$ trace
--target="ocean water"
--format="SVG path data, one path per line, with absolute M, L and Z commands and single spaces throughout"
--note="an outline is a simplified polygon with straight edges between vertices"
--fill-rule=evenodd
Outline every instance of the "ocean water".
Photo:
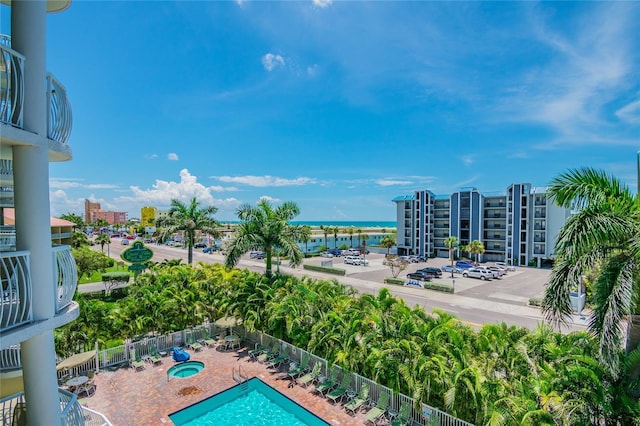
M 370 228 L 374 227 L 385 228 L 395 228 L 397 224 L 395 221 L 292 221 L 291 224 L 296 225 L 323 226 L 321 225 L 328 226 L 348 227 L 352 226 L 362 228 Z

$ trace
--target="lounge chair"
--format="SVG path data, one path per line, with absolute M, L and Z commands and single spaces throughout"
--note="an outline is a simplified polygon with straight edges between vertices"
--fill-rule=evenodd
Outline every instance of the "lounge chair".
M 355 416 L 355 414 L 364 404 L 368 403 L 369 399 L 369 387 L 368 383 L 364 383 L 361 388 L 358 395 L 345 404 L 344 407 L 347 412 L 352 412 Z
M 200 343 L 196 341 L 195 337 L 192 334 L 188 336 L 188 340 L 187 347 L 197 352 L 203 349 L 203 347 Z
M 217 342 L 217 338 L 213 338 L 206 329 L 202 329 L 202 342 L 205 346 L 210 347 L 215 347 L 215 346 Z
M 279 368 L 280 365 L 288 360 L 291 349 L 289 346 L 286 346 L 284 350 L 277 356 L 268 361 L 268 366 L 274 368 Z
M 301 377 L 296 378 L 295 381 L 298 384 L 305 387 L 316 380 L 320 372 L 320 370 L 322 366 L 320 362 L 316 362 L 311 372 L 306 374 Z
M 151 345 L 149 349 L 149 355 L 148 360 L 151 364 L 155 366 L 155 365 L 162 364 L 162 358 L 157 352 L 155 346 Z
M 268 361 L 278 356 L 280 352 L 280 344 L 277 340 L 273 345 L 272 348 L 265 352 L 264 352 L 255 358 L 260 362 L 263 363 Z
M 366 413 L 366 421 L 370 422 L 375 425 L 379 419 L 386 413 L 390 397 L 390 394 L 387 392 L 382 392 L 379 397 L 376 406 L 374 407 Z
M 304 373 L 308 370 L 308 365 L 310 360 L 310 356 L 308 353 L 304 353 L 301 358 L 301 360 L 299 364 L 293 368 L 289 369 L 287 372 L 287 377 L 294 379 L 296 377 Z
M 391 421 L 390 426 L 408 426 L 411 421 L 411 411 L 412 407 L 410 403 L 403 402 L 400 408 L 398 417 L 397 417 Z
M 335 403 L 339 399 L 341 400 L 347 391 L 350 389 L 351 385 L 352 377 L 350 373 L 344 372 L 340 385 L 336 388 L 327 393 L 326 397 Z
M 260 355 L 265 352 L 269 350 L 269 347 L 261 344 L 257 343 L 254 348 L 254 349 L 248 351 L 248 352 L 250 359 L 255 359 Z
M 143 360 L 138 356 L 135 350 L 136 349 L 130 349 L 129 353 L 130 357 L 130 367 L 135 369 L 135 371 L 144 370 L 145 368 L 145 364 Z
M 320 383 L 315 386 L 314 392 L 322 394 L 329 391 L 334 388 L 338 384 L 337 379 L 340 372 L 338 368 L 333 367 L 330 372 L 328 377 Z
M 95 373 L 93 370 L 89 370 L 87 374 L 88 379 L 86 383 L 80 386 L 80 388 L 78 391 L 78 395 L 83 394 L 81 393 L 86 393 L 87 397 L 91 395 L 91 392 L 95 392 Z

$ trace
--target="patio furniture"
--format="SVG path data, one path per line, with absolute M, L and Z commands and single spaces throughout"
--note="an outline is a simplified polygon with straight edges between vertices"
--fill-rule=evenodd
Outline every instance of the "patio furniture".
M 193 334 L 189 334 L 188 337 L 187 347 L 197 352 L 203 349 L 203 346 L 198 342 L 196 340 Z
M 322 367 L 321 363 L 320 362 L 316 362 L 311 372 L 306 374 L 301 377 L 296 378 L 295 381 L 298 384 L 305 387 L 309 384 L 316 380 L 319 374 Z
M 386 413 L 390 397 L 390 394 L 387 392 L 382 392 L 379 397 L 376 406 L 374 407 L 366 413 L 366 421 L 370 422 L 375 425 L 379 419 Z
M 359 394 L 353 398 L 344 406 L 345 410 L 354 414 L 364 405 L 369 401 L 369 383 L 364 383 L 360 389 Z
M 136 372 L 140 370 L 144 370 L 145 369 L 145 365 L 143 360 L 138 356 L 135 349 L 132 344 L 132 347 L 129 352 L 130 352 L 130 367 L 134 369 Z
M 263 363 L 277 356 L 278 356 L 280 349 L 280 343 L 277 341 L 275 341 L 271 349 L 258 355 L 256 359 L 260 362 Z
M 350 373 L 344 372 L 342 380 L 340 385 L 336 388 L 327 393 L 326 397 L 331 400 L 335 403 L 338 399 L 342 400 L 346 392 L 350 389 L 352 377 Z
M 277 357 L 273 358 L 269 361 L 268 362 L 268 366 L 273 368 L 277 368 L 283 363 L 288 360 L 288 359 L 291 349 L 289 346 L 286 346 L 284 350 Z
M 398 415 L 391 419 L 390 426 L 406 426 L 410 424 L 411 420 L 411 408 L 412 410 L 411 404 L 407 402 L 402 402 Z M 392 410 L 389 410 L 390 415 Z
M 304 353 L 301 358 L 301 363 L 292 368 L 287 371 L 287 377 L 289 377 L 293 379 L 298 376 L 304 373 L 308 370 L 308 365 L 310 360 L 310 356 L 308 353 Z
M 338 384 L 337 379 L 340 372 L 339 368 L 333 367 L 329 373 L 329 377 L 324 380 L 320 383 L 315 386 L 314 392 L 322 394 L 329 391 L 334 388 Z
M 162 358 L 157 352 L 155 346 L 151 345 L 149 349 L 149 355 L 147 359 L 154 366 L 162 363 Z

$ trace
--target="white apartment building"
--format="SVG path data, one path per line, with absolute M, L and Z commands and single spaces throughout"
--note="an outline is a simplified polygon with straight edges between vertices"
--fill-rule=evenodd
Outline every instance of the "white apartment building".
M 450 236 L 457 236 L 460 245 L 466 245 L 475 240 L 482 241 L 486 251 L 480 258 L 487 261 L 504 261 L 518 265 L 528 265 L 534 262 L 539 268 L 545 260 L 552 260 L 555 243 L 558 233 L 572 212 L 556 205 L 548 195 L 546 188 L 536 188 L 527 183 L 511 184 L 504 193 L 481 193 L 475 188 L 463 188 L 459 191 L 448 195 L 436 195 L 428 190 L 417 191 L 410 195 L 397 197 L 393 200 L 397 206 L 397 246 L 399 255 L 413 254 L 449 258 L 449 250 L 443 241 Z
M 84 425 L 83 410 L 74 394 L 58 388 L 53 330 L 74 320 L 79 316 L 78 304 L 72 300 L 77 285 L 77 269 L 68 245 L 52 245 L 49 192 L 49 162 L 69 161 L 73 154 L 67 143 L 71 129 L 71 110 L 65 87 L 46 71 L 46 26 L 47 12 L 59 12 L 69 7 L 69 0 L 43 1 L 39 0 L 21 1 L 1 0 L 2 13 L 11 13 L 11 34 L 0 37 L 0 210 L 15 209 L 14 223 L 0 223 L 0 286 L 2 293 L 0 304 L 0 381 L 2 424 L 57 425 Z M 1 210 L 0 218 L 6 217 Z

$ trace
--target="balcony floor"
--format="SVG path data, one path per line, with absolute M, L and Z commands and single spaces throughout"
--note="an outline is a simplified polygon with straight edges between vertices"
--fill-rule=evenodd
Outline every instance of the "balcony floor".
M 258 377 L 271 386 L 333 425 L 364 424 L 365 416 L 363 410 L 354 417 L 346 414 L 341 404 L 334 405 L 324 398 L 314 394 L 312 385 L 306 388 L 296 385 L 289 388 L 290 380 L 282 378 L 283 373 L 277 372 L 263 364 L 249 360 L 246 348 L 222 353 L 216 349 L 204 347 L 200 352 L 189 351 L 192 360 L 205 362 L 205 369 L 200 373 L 188 378 L 173 378 L 167 381 L 167 371 L 174 363 L 170 356 L 164 357 L 162 364 L 155 367 L 147 363 L 145 370 L 136 372 L 130 368 L 120 368 L 114 371 L 101 371 L 96 377 L 96 391 L 89 397 L 80 398 L 81 404 L 105 415 L 114 426 L 139 425 L 173 424 L 167 416 L 172 413 L 224 390 L 236 384 L 231 375 L 234 367 L 241 366 L 242 373 L 250 377 Z M 195 387 L 193 394 L 184 388 L 189 387 Z

